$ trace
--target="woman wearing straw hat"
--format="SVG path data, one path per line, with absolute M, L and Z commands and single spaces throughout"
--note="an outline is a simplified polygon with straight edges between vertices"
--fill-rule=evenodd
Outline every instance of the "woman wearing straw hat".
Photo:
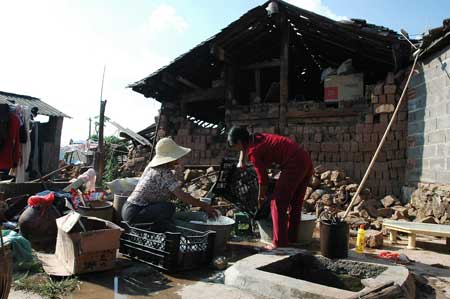
M 164 222 L 170 220 L 175 212 L 175 205 L 170 200 L 173 194 L 184 203 L 202 208 L 211 218 L 217 216 L 217 212 L 210 206 L 204 203 L 181 190 L 181 185 L 172 172 L 179 159 L 190 153 L 191 149 L 179 146 L 171 138 L 164 138 L 159 140 L 155 147 L 156 153 L 155 157 L 148 164 L 137 185 L 125 204 L 122 211 L 122 218 L 126 221 L 133 223 Z

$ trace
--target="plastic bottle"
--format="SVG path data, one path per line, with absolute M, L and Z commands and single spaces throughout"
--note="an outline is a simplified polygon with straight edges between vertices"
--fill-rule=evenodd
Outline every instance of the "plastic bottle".
M 356 252 L 358 253 L 362 253 L 364 252 L 365 240 L 365 229 L 364 224 L 361 224 L 358 231 L 357 235 L 356 248 Z

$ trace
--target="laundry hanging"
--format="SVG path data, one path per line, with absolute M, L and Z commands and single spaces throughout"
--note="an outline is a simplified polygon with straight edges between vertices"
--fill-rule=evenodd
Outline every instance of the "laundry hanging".
M 16 108 L 16 113 L 19 117 L 20 123 L 21 123 L 19 131 L 20 147 L 21 157 L 20 155 L 20 160 L 16 168 L 11 169 L 10 176 L 15 176 L 15 182 L 20 183 L 24 182 L 28 179 L 28 175 L 26 171 L 28 167 L 30 158 L 31 150 L 31 140 L 29 134 L 30 119 L 31 111 L 29 107 L 21 105 L 17 105 Z
M 2 105 L 1 111 L 2 115 L 1 133 L 0 160 L 0 169 L 4 170 L 8 170 L 18 165 L 20 158 L 20 137 L 19 135 L 20 121 L 16 113 L 10 109 L 8 105 Z M 4 112 L 8 111 L 7 114 Z

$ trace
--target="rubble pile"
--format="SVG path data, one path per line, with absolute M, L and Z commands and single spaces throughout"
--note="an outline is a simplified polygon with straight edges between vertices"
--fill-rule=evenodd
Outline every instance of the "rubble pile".
M 388 218 L 395 220 L 402 220 L 426 223 L 450 224 L 450 187 L 422 184 L 412 195 L 410 202 L 404 205 L 393 195 L 387 195 L 379 199 L 372 194 L 370 189 L 364 189 L 357 198 L 352 209 L 349 214 L 347 219 L 352 229 L 357 229 L 360 224 L 365 223 L 370 225 L 370 229 L 381 230 L 383 219 Z M 330 170 L 321 165 L 315 168 L 314 173 L 309 186 L 305 195 L 303 207 L 306 212 L 315 212 L 318 216 L 325 209 L 333 209 L 339 211 L 338 215 L 343 216 L 358 187 L 356 183 L 341 170 Z
M 357 190 L 359 185 L 356 183 L 341 170 L 331 170 L 321 165 L 314 168 L 314 173 L 304 199 L 303 209 L 307 212 L 315 212 L 318 217 L 325 209 L 332 209 L 338 211 L 339 216 L 343 216 L 350 202 Z M 364 223 L 377 230 L 381 229 L 383 218 L 402 219 L 408 219 L 407 209 L 398 199 L 391 195 L 386 196 L 380 200 L 373 195 L 370 189 L 367 188 L 362 190 L 354 203 L 353 209 L 350 212 L 347 219 L 352 229 L 357 229 L 359 225 Z
M 416 221 L 424 223 L 450 224 L 450 186 L 446 185 L 423 184 L 419 184 L 418 188 L 412 193 L 411 200 L 405 207 L 407 207 L 409 215 L 414 216 Z
M 57 176 L 59 180 L 63 180 L 68 181 L 74 178 L 77 178 L 81 173 L 81 166 L 79 165 L 71 165 L 66 168 L 62 169 Z M 59 168 L 66 166 L 65 165 L 65 163 L 61 164 L 60 164 Z
M 149 162 L 150 161 L 151 149 L 152 148 L 148 146 L 138 145 L 130 149 L 128 154 L 126 163 L 120 167 L 119 172 L 122 177 L 133 177 L 140 176 Z

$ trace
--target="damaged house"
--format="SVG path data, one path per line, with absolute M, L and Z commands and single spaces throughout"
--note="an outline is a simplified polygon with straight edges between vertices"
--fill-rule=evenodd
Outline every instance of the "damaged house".
M 35 152 L 35 156 L 31 155 L 30 162 L 33 161 L 34 172 L 44 175 L 53 171 L 58 168 L 60 150 L 61 136 L 64 118 L 70 117 L 46 103 L 38 98 L 29 96 L 0 91 L 0 104 L 15 105 L 20 105 L 28 107 L 30 109 L 35 109 L 37 115 L 48 117 L 48 121 L 42 122 L 37 121 L 33 122 L 37 130 L 32 133 L 38 145 Z M 39 174 L 36 174 L 32 177 L 39 177 Z
M 270 1 L 254 8 L 212 37 L 149 76 L 130 85 L 133 90 L 163 103 L 159 124 L 158 137 L 172 136 L 177 143 L 193 149 L 187 164 L 198 165 L 217 165 L 227 153 L 224 131 L 232 125 L 247 125 L 251 131 L 283 134 L 290 137 L 308 150 L 315 164 L 344 170 L 347 175 L 357 180 L 361 179 L 386 128 L 404 84 L 404 69 L 409 66 L 412 51 L 409 43 L 394 31 L 370 24 L 363 20 L 335 21 L 281 1 Z M 391 194 L 400 195 L 402 186 L 406 183 L 405 175 L 407 147 L 408 109 L 405 101 L 366 185 L 377 195 Z

